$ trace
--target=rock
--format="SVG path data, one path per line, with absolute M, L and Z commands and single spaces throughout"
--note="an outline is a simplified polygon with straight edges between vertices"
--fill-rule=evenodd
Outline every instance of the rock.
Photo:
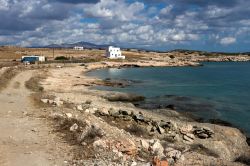
M 155 157 L 154 157 L 152 162 L 154 166 L 168 166 L 168 161 L 164 160 L 161 161 L 156 155 Z
M 98 111 L 99 115 L 104 116 L 108 116 L 109 114 L 109 110 L 105 108 L 104 108 L 102 109 L 101 109 Z
M 142 149 L 148 151 L 149 147 L 149 143 L 145 140 L 140 140 L 140 142 Z
M 161 134 L 163 134 L 165 131 L 162 127 L 158 126 L 157 127 L 157 131 Z
M 170 128 L 171 128 L 171 122 L 167 122 L 161 121 L 159 124 L 159 126 L 163 128 L 163 129 Z
M 195 138 L 194 134 L 188 133 L 187 132 L 186 136 L 192 139 L 196 139 Z
M 106 149 L 108 147 L 105 141 L 104 141 L 100 139 L 98 140 L 93 143 L 93 147 L 96 149 Z
M 99 109 L 94 107 L 91 109 L 95 112 L 99 111 L 97 110 Z
M 183 135 L 183 139 L 189 143 L 192 143 L 193 142 L 193 138 L 188 137 L 187 135 Z
M 91 104 L 93 102 L 91 100 L 87 100 L 86 99 L 85 104 Z
M 89 135 L 91 135 L 91 139 L 95 139 L 96 137 L 100 137 L 100 138 L 104 136 L 105 134 L 104 130 L 103 130 L 98 126 L 94 124 L 93 125 L 89 126 L 91 125 L 87 125 L 87 126 L 82 132 L 80 136 L 79 136 L 77 140 L 79 141 L 77 142 L 80 142 L 84 141 L 85 138 Z
M 150 132 L 154 132 L 154 126 L 150 126 L 150 125 L 146 127 L 147 131 Z
M 91 114 L 95 114 L 97 110 L 98 112 L 98 109 L 96 108 L 91 108 L 93 109 L 89 109 L 89 113 Z
M 166 153 L 166 157 L 174 159 L 175 161 L 181 158 L 182 154 L 181 155 L 181 151 L 173 149 L 174 148 L 169 148 L 165 149 Z
M 125 153 L 128 155 L 135 155 L 137 152 L 137 148 L 133 141 L 132 141 L 129 139 L 121 139 L 116 145 L 116 147 L 120 152 Z
M 214 131 L 207 127 L 203 127 L 203 128 L 206 132 L 210 134 L 214 134 Z
M 156 140 L 150 148 L 151 148 L 152 152 L 152 154 L 156 155 L 160 157 L 164 156 L 163 152 L 164 150 L 164 149 L 161 144 L 159 140 Z
M 137 122 L 140 122 L 138 121 L 144 122 L 144 116 L 141 114 L 137 114 L 139 115 L 133 115 L 133 119 Z
M 41 103 L 42 102 L 46 104 L 49 102 L 49 99 L 41 99 Z
M 132 121 L 132 117 L 128 116 L 124 116 L 122 117 L 124 121 Z
M 87 109 L 86 108 L 85 113 L 90 113 L 90 111 L 91 110 Z
M 56 119 L 62 119 L 64 117 L 63 114 L 59 113 L 54 113 L 50 115 L 51 118 Z
M 83 111 L 83 109 L 82 105 L 77 105 L 77 107 L 76 107 L 78 111 Z
M 202 139 L 203 139 L 210 138 L 208 137 L 210 136 L 205 133 L 201 133 L 197 135 L 199 136 L 198 137 Z
M 194 130 L 193 132 L 195 136 L 196 135 L 198 138 L 202 139 L 206 139 L 211 137 L 215 134 L 214 133 L 210 128 L 206 127 L 196 127 L 195 125 Z
M 122 115 L 128 116 L 129 114 L 127 111 L 123 110 L 119 110 L 119 113 Z
M 65 114 L 67 118 L 72 118 L 74 116 L 70 113 L 67 113 Z
M 53 104 L 59 107 L 64 104 L 63 100 L 62 102 L 61 99 L 58 97 L 54 99 Z
M 134 160 L 131 165 L 132 166 L 137 166 L 137 164 Z
M 109 111 L 108 111 L 110 116 L 115 117 L 119 117 L 120 114 L 119 111 L 117 111 L 112 108 L 110 108 Z
M 49 105 L 50 104 L 53 104 L 55 102 L 52 100 L 48 100 Z
M 76 123 L 74 124 L 70 127 L 70 131 L 73 132 L 77 130 L 78 129 L 78 125 Z
M 180 128 L 180 132 L 183 134 L 185 134 L 189 133 L 193 130 L 193 126 L 189 124 L 190 125 L 183 126 Z
M 91 114 L 95 114 L 97 109 L 93 108 L 95 109 L 92 108 L 88 108 L 90 109 L 86 109 L 85 112 L 86 113 Z
M 174 136 L 174 140 L 177 141 L 181 141 L 182 139 L 179 134 L 175 134 Z
M 118 152 L 117 155 L 120 159 L 121 158 L 123 157 L 123 154 L 120 152 Z

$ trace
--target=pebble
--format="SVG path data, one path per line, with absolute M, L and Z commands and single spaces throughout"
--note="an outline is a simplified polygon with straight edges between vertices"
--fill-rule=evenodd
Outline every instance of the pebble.
M 70 127 L 70 131 L 74 132 L 75 131 L 78 129 L 78 125 L 76 123 L 74 124 Z
M 67 118 L 72 118 L 74 116 L 70 113 L 66 113 Z
M 184 140 L 189 142 L 192 143 L 193 141 L 194 140 L 186 135 L 184 135 L 183 138 Z
M 78 111 L 83 111 L 83 109 L 82 105 L 77 105 L 77 107 L 76 107 Z

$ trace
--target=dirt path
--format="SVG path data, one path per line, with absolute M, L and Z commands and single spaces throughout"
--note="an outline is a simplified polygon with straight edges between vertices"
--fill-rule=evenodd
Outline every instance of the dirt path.
M 0 92 L 0 166 L 42 166 L 59 165 L 63 165 L 64 159 L 60 158 L 56 153 L 60 147 L 57 145 L 56 136 L 50 133 L 51 129 L 45 124 L 43 119 L 39 118 L 35 113 L 36 109 L 34 109 L 30 101 L 29 96 L 31 92 L 25 88 L 25 82 L 32 76 L 33 72 L 31 71 L 26 71 L 17 75 L 11 82 L 7 88 Z

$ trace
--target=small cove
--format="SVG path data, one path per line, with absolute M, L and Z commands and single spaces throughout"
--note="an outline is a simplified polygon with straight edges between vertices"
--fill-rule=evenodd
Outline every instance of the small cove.
M 214 119 L 220 119 L 228 122 L 242 129 L 249 135 L 250 133 L 250 62 L 207 62 L 201 67 L 159 67 L 137 68 L 126 68 L 118 69 L 114 68 L 95 70 L 88 73 L 86 75 L 106 79 L 108 78 L 116 80 L 133 80 L 131 86 L 121 88 L 117 87 L 97 86 L 94 88 L 101 90 L 116 91 L 134 93 L 145 96 L 146 100 L 143 102 L 138 103 L 138 106 L 144 108 L 163 108 L 173 104 L 177 111 L 190 113 L 205 120 Z

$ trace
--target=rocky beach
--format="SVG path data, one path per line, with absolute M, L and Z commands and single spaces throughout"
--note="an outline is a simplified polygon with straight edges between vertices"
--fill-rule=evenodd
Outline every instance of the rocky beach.
M 200 61 L 207 61 L 207 59 L 192 61 L 188 58 L 160 59 L 156 55 L 156 59 L 144 59 L 133 61 L 121 61 L 117 62 L 105 61 L 91 63 L 77 64 L 72 64 L 36 65 L 28 67 L 20 67 L 21 69 L 13 79 L 10 86 L 15 85 L 17 90 L 11 91 L 7 88 L 2 95 L 3 99 L 9 93 L 13 93 L 13 97 L 17 94 L 28 97 L 31 102 L 27 107 L 31 108 L 22 114 L 23 119 L 32 116 L 40 119 L 40 123 L 44 123 L 43 125 L 32 128 L 33 134 L 40 133 L 41 129 L 51 134 L 47 136 L 40 137 L 37 141 L 45 142 L 39 139 L 46 139 L 51 148 L 55 143 L 57 150 L 43 148 L 46 152 L 45 156 L 49 155 L 48 165 L 52 161 L 61 165 L 126 165 L 141 166 L 154 165 L 158 166 L 175 165 L 248 165 L 249 161 L 250 149 L 247 143 L 245 135 L 239 130 L 235 128 L 206 123 L 200 123 L 182 113 L 175 111 L 173 107 L 149 109 L 138 108 L 130 102 L 144 100 L 143 96 L 118 92 L 101 91 L 90 88 L 97 85 L 112 86 L 128 86 L 131 80 L 112 80 L 108 79 L 104 80 L 86 76 L 87 72 L 94 70 L 106 68 L 145 67 L 200 66 Z M 3 159 L 8 157 L 1 152 L 0 158 L 3 163 L 5 163 Z M 30 149 L 29 155 L 35 154 L 36 149 Z M 5 73 L 6 68 L 1 68 L 1 74 Z M 18 91 L 26 87 L 29 90 Z M 10 111 L 7 118 L 13 115 Z M 13 99 L 14 104 L 19 99 Z M 18 87 L 16 82 L 21 82 Z M 47 126 L 46 130 L 41 127 Z M 33 112 L 29 112 L 32 107 Z M 25 78 L 20 75 L 26 75 Z M 5 146 L 3 149 L 9 148 Z
M 250 0 L 0 0 L 0 162 L 0 166 L 250 166 L 250 25 Z
M 246 141 L 246 137 L 237 129 L 208 123 L 199 123 L 186 116 L 171 109 L 146 110 L 138 108 L 130 103 L 133 99 L 137 100 L 140 96 L 133 95 L 115 92 L 100 91 L 88 88 L 91 86 L 97 85 L 116 86 L 118 82 L 112 83 L 87 77 L 83 74 L 91 70 L 109 67 L 115 68 L 126 67 L 168 66 L 179 66 L 183 65 L 194 66 L 199 65 L 198 63 L 182 62 L 177 64 L 167 63 L 153 63 L 139 62 L 137 63 L 105 62 L 51 70 L 50 75 L 42 84 L 46 91 L 50 95 L 60 99 L 65 103 L 70 103 L 72 110 L 69 112 L 56 112 L 54 119 L 59 117 L 66 121 L 81 121 L 77 123 L 68 122 L 70 130 L 75 136 L 71 139 L 76 139 L 78 144 L 89 147 L 104 158 L 92 159 L 88 161 L 91 163 L 95 162 L 99 163 L 110 161 L 108 165 L 112 165 L 111 163 L 130 165 L 149 165 L 154 162 L 159 165 L 159 163 L 167 163 L 170 165 L 241 165 L 248 164 L 249 148 Z M 83 142 L 91 130 L 96 130 L 97 137 L 90 143 Z M 78 125 L 83 123 L 87 127 L 83 131 L 78 129 L 83 127 Z M 51 103 L 45 99 L 44 103 Z M 66 116 L 69 114 L 70 118 Z

